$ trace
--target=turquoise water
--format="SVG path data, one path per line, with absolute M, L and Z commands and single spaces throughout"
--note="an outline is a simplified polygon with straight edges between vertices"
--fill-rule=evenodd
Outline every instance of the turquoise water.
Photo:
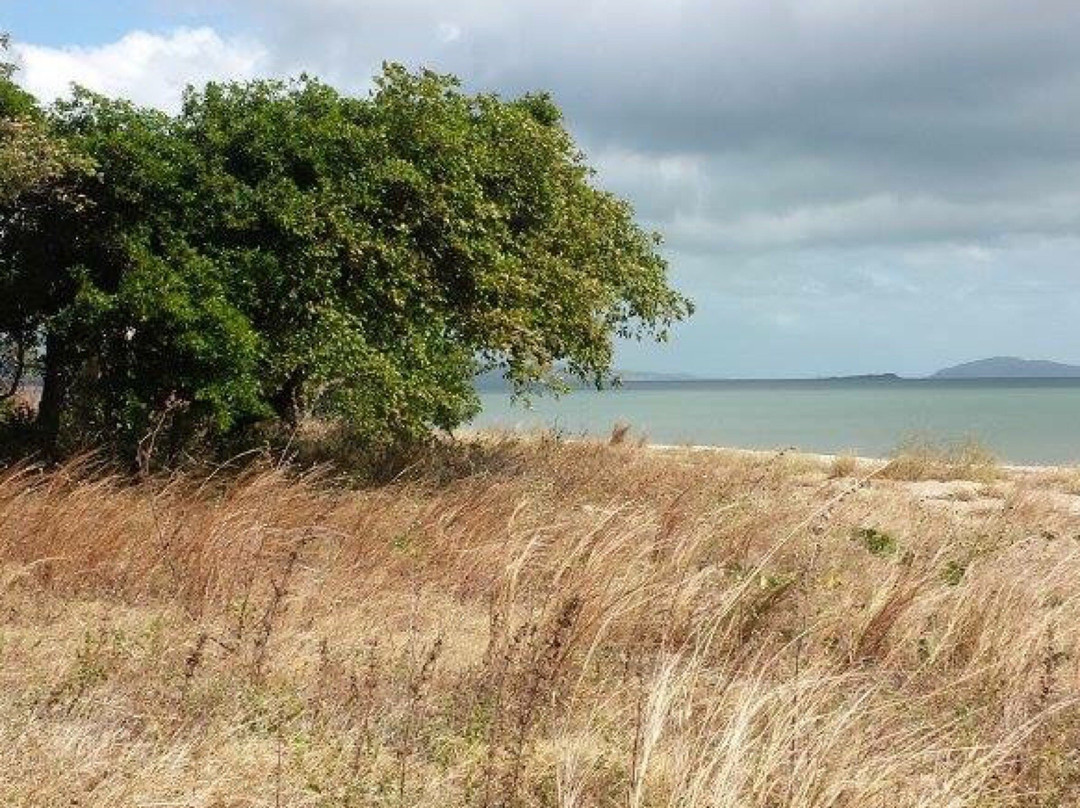
M 656 443 L 689 443 L 760 449 L 793 448 L 810 452 L 836 453 L 850 451 L 869 456 L 887 456 L 901 441 L 916 435 L 935 440 L 979 439 L 1005 461 L 1022 464 L 1080 464 L 1080 380 L 831 380 L 801 381 L 635 382 L 610 391 L 575 391 L 560 398 L 534 397 L 531 410 L 512 403 L 505 391 L 481 391 L 484 410 L 471 425 L 478 428 L 554 428 L 570 435 L 608 435 L 616 422 L 630 423 L 634 432 Z

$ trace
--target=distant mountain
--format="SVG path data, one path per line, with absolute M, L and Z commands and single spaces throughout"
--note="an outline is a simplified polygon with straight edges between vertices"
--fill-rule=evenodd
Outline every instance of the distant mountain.
M 1013 357 L 994 357 L 966 363 L 938 371 L 930 378 L 943 379 L 1016 378 L 1080 378 L 1080 366 L 1066 364 L 1044 360 L 1030 360 Z

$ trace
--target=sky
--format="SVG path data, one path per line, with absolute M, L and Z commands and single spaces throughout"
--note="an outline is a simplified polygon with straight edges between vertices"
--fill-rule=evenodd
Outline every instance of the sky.
M 551 91 L 604 187 L 631 200 L 643 225 L 663 233 L 673 283 L 696 300 L 698 312 L 666 345 L 621 344 L 619 367 L 720 377 L 791 377 L 888 372 L 917 376 L 957 362 L 1002 354 L 1080 363 L 1080 46 L 1080 2 L 1071 0 L 140 0 L 0 0 L 0 29 L 11 31 L 24 85 L 45 101 L 66 93 L 71 82 L 169 110 L 187 83 L 313 73 L 348 92 L 365 93 L 385 59 L 457 74 L 469 89 L 513 95 L 539 90 Z

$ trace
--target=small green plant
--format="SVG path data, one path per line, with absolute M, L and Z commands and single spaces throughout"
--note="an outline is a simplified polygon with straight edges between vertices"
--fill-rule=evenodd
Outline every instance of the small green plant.
M 961 562 L 956 560 L 951 560 L 946 564 L 942 573 L 942 577 L 946 584 L 950 586 L 958 586 L 962 581 L 967 571 L 967 564 Z
M 894 537 L 887 533 L 871 527 L 861 527 L 853 530 L 852 539 L 867 549 L 872 555 L 885 558 L 895 556 L 898 546 Z

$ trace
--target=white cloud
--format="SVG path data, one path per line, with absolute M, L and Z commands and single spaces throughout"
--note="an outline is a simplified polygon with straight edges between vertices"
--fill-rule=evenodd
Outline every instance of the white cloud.
M 438 26 L 437 30 L 439 41 L 443 43 L 449 43 L 454 42 L 460 39 L 462 34 L 461 28 L 455 24 L 446 22 L 442 22 Z
M 184 88 L 190 84 L 199 85 L 211 80 L 238 80 L 249 79 L 263 72 L 267 59 L 266 50 L 256 41 L 237 38 L 224 39 L 211 28 L 185 29 L 162 35 L 136 31 L 115 42 L 97 47 L 73 47 L 55 48 L 17 43 L 14 49 L 21 65 L 20 82 L 44 103 L 68 96 L 72 82 L 107 95 L 125 97 L 139 104 L 168 109 L 178 108 Z

